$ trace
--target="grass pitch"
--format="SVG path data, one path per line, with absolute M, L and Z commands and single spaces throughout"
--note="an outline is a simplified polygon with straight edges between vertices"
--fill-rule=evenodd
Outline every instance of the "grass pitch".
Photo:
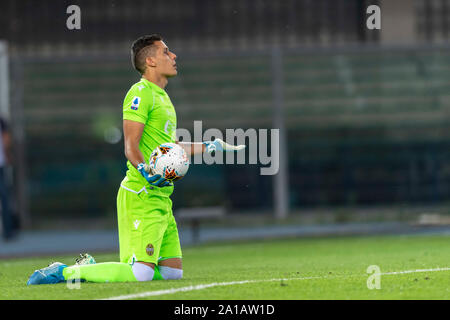
M 0 260 L 0 299 L 99 299 L 117 297 L 133 299 L 203 299 L 208 300 L 245 299 L 283 300 L 304 299 L 450 299 L 450 236 L 439 235 L 429 236 L 386 236 L 315 238 L 212 244 L 183 249 L 184 278 L 179 280 L 138 283 L 80 283 L 80 289 L 69 289 L 65 283 L 53 285 L 25 286 L 30 274 L 36 269 L 44 267 L 51 261 L 60 261 L 70 265 L 74 263 L 74 256 L 63 256 L 5 260 Z M 368 290 L 367 281 L 370 275 L 366 272 L 369 265 L 378 265 L 382 274 L 380 280 L 380 289 Z M 91 252 L 98 262 L 118 261 L 118 254 L 96 254 Z

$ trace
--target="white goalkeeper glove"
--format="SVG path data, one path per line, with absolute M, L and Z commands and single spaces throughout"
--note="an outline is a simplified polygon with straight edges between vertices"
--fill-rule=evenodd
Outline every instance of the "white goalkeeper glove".
M 243 145 L 239 145 L 237 146 L 231 145 L 227 143 L 220 139 L 217 138 L 213 141 L 206 141 L 202 143 L 205 144 L 207 152 L 210 153 L 214 151 L 224 151 L 222 152 L 238 151 L 243 149 L 247 146 Z

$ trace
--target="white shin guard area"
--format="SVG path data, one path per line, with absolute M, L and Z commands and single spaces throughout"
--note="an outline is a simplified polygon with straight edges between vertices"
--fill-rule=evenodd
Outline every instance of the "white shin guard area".
M 173 268 L 165 266 L 158 266 L 160 273 L 164 280 L 174 280 L 181 279 L 183 275 L 183 270 L 181 269 Z
M 132 270 L 134 275 L 138 281 L 148 281 L 152 280 L 154 275 L 154 271 L 151 267 L 141 263 L 134 263 L 132 266 Z

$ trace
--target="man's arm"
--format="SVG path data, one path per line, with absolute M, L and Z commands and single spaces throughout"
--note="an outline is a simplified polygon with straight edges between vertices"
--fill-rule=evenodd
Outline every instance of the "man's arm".
M 13 163 L 11 146 L 12 144 L 11 133 L 10 135 L 9 127 L 4 119 L 0 118 L 0 123 L 1 133 L 2 137 L 1 138 L 3 142 L 3 146 L 4 150 L 5 158 L 7 164 L 11 164 Z
M 165 180 L 165 178 L 158 174 L 153 175 L 147 163 L 146 163 L 143 155 L 139 148 L 140 139 L 141 139 L 144 128 L 144 124 L 136 121 L 127 120 L 123 120 L 124 141 L 125 149 L 125 153 L 126 157 L 130 162 L 141 174 L 151 185 L 160 187 L 171 186 L 172 184 L 168 181 Z
M 186 152 L 188 156 L 200 153 L 203 153 L 206 149 L 206 147 L 204 143 L 200 142 L 196 143 L 186 142 L 182 142 L 176 141 L 176 143 L 180 145 Z
M 176 143 L 183 147 L 183 148 L 187 153 L 189 155 L 197 154 L 198 153 L 202 153 L 206 151 L 210 153 L 214 151 L 220 151 L 224 152 L 237 151 L 244 149 L 246 145 L 241 145 L 235 146 L 227 143 L 220 139 L 217 138 L 213 141 L 209 141 L 201 142 L 197 143 L 183 142 L 176 141 Z
M 145 163 L 144 157 L 142 153 L 139 148 L 140 139 L 141 139 L 144 128 L 144 124 L 136 121 L 127 120 L 123 120 L 124 141 L 125 153 L 126 157 L 136 169 L 140 163 Z
M 2 135 L 3 142 L 5 155 L 7 163 L 8 164 L 12 164 L 13 162 L 12 158 L 13 158 L 11 147 L 11 136 L 9 132 L 3 132 Z

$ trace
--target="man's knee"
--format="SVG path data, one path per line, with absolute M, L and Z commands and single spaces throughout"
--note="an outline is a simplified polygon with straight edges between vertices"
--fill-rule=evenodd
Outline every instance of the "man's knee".
M 164 280 L 177 280 L 182 278 L 183 274 L 183 270 L 181 269 L 164 266 L 160 266 L 158 267 L 161 275 Z
M 155 271 L 154 270 L 150 265 L 142 263 L 137 262 L 132 265 L 132 270 L 136 280 L 141 281 L 149 281 L 153 279 Z

